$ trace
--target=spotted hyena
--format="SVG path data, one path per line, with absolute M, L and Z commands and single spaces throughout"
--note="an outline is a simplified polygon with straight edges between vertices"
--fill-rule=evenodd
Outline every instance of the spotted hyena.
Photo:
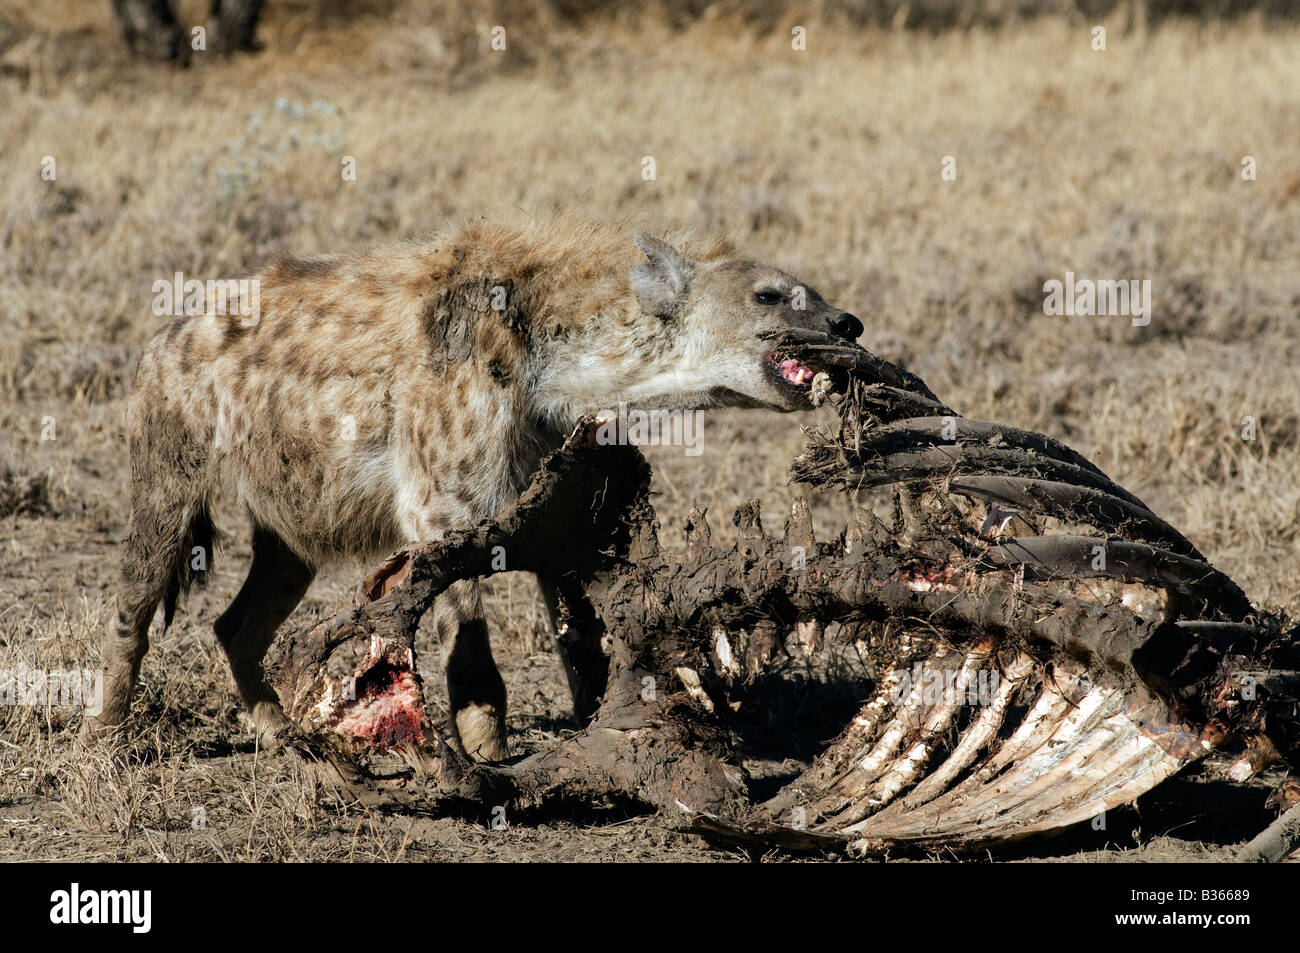
M 811 372 L 773 360 L 759 333 L 782 327 L 816 328 L 856 339 L 863 325 L 784 271 L 738 256 L 722 241 L 674 245 L 641 233 L 632 238 L 605 226 L 531 222 L 523 225 L 474 224 L 433 241 L 390 246 L 366 254 L 278 260 L 259 277 L 260 315 L 204 313 L 171 321 L 143 350 L 128 410 L 132 502 L 118 625 L 107 635 L 105 700 L 98 726 L 116 725 L 126 716 L 156 608 L 163 603 L 165 626 L 214 542 L 210 506 L 223 493 L 247 507 L 253 526 L 251 569 L 240 591 L 214 625 L 244 704 L 264 737 L 274 738 L 286 723 L 278 698 L 265 679 L 261 662 L 276 630 L 300 601 L 318 569 L 342 555 L 370 557 L 491 517 L 520 492 L 541 456 L 558 445 L 580 415 L 618 406 L 670 410 L 731 406 L 790 411 L 807 407 Z M 477 584 L 459 582 L 438 601 L 433 614 L 444 652 L 453 728 L 466 753 L 487 760 L 506 756 L 505 688 L 491 655 Z M 554 615 L 554 589 L 540 580 Z

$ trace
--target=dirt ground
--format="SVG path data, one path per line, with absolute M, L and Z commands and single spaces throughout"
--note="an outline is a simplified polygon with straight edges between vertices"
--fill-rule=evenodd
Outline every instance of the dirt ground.
M 1300 613 L 1300 198 L 1300 28 L 1289 22 L 1181 23 L 1132 34 L 1110 19 L 1107 51 L 1091 50 L 1089 21 L 1046 18 L 1000 30 L 935 33 L 808 25 L 808 50 L 791 51 L 790 29 L 709 17 L 672 31 L 652 19 L 520 20 L 505 54 L 488 51 L 486 7 L 441 20 L 414 2 L 353 19 L 307 13 L 308 4 L 268 4 L 263 53 L 176 69 L 129 61 L 102 5 L 50 0 L 37 24 L 26 3 L 0 0 L 0 564 L 0 668 L 98 668 L 100 638 L 114 613 L 119 545 L 128 510 L 122 413 L 135 355 L 160 322 L 150 311 L 152 281 L 173 274 L 246 275 L 282 247 L 310 255 L 423 234 L 457 219 L 514 209 L 646 217 L 729 233 L 753 254 L 789 268 L 864 320 L 863 346 L 909 367 L 961 413 L 1043 432 L 1070 442 L 1182 531 L 1258 603 Z M 289 760 L 257 752 L 210 626 L 237 589 L 250 556 L 245 519 L 228 505 L 216 514 L 228 542 L 165 636 L 158 620 L 132 722 L 132 757 L 117 763 L 77 740 L 77 710 L 0 707 L 0 860 L 745 860 L 674 830 L 668 818 L 595 815 L 491 829 L 484 818 L 374 816 L 321 790 Z M 1263 805 L 1281 770 L 1240 786 L 1221 780 L 1210 761 L 1091 828 L 1012 856 L 1113 862 L 1223 859 L 1273 818 Z M 756 496 L 772 514 L 789 506 L 786 472 L 806 427 L 824 416 L 710 412 L 701 457 L 654 447 L 656 505 L 671 545 L 693 500 L 710 506 L 718 532 L 737 503 Z M 511 746 L 521 754 L 577 729 L 532 579 L 508 574 L 488 583 L 488 617 L 510 700 Z M 813 757 L 853 698 L 812 672 L 792 672 L 769 724 L 791 726 L 782 750 L 751 753 L 756 778 L 777 777 Z M 1154 315 L 1146 328 L 1121 317 L 1052 317 L 1042 313 L 1043 281 L 1066 274 L 1152 279 Z M 344 603 L 365 567 L 354 563 L 325 571 L 288 625 L 309 621 Z M 818 528 L 842 526 L 854 501 L 828 493 L 813 500 Z M 427 631 L 419 648 L 431 704 L 441 704 L 438 648 Z M 342 156 L 357 158 L 357 181 L 340 179 Z M 956 181 L 941 179 L 944 156 L 956 157 Z M 40 178 L 46 156 L 58 163 L 54 181 Z M 655 157 L 656 179 L 642 178 L 644 156 Z

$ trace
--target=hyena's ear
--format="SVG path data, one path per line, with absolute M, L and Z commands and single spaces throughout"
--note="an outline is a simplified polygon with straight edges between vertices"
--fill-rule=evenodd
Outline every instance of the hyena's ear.
M 630 275 L 631 288 L 642 308 L 648 313 L 667 318 L 675 312 L 688 287 L 696 264 L 667 243 L 644 232 L 637 232 L 635 236 L 636 245 L 647 255 L 647 260 L 634 268 Z

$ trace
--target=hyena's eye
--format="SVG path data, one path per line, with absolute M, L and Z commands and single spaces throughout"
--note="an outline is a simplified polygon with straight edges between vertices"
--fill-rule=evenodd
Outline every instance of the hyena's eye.
M 783 299 L 783 295 L 778 291 L 763 290 L 755 293 L 755 300 L 762 305 L 775 305 L 780 303 Z

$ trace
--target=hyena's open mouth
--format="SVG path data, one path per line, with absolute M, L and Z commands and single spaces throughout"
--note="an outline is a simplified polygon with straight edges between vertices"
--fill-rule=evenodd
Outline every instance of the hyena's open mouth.
M 775 353 L 769 353 L 767 360 L 769 370 L 786 383 L 800 389 L 810 388 L 817 372 L 793 359 L 779 360 Z

